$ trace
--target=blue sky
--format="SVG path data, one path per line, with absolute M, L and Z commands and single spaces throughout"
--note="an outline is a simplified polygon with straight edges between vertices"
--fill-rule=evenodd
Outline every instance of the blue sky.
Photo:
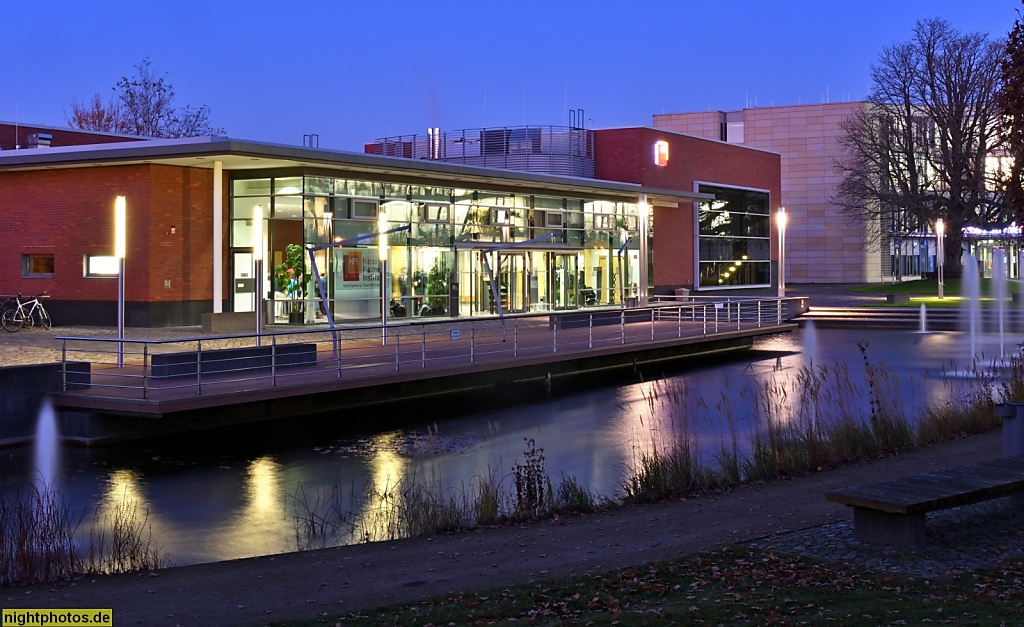
M 304 133 L 317 133 L 322 148 L 361 151 L 364 143 L 383 136 L 420 133 L 433 126 L 449 130 L 487 126 L 567 124 L 567 110 L 584 109 L 583 118 L 593 128 L 652 124 L 652 114 L 861 99 L 868 92 L 870 67 L 885 46 L 908 39 L 916 20 L 941 16 L 963 31 L 982 31 L 1000 39 L 1010 30 L 1021 3 L 1016 0 L 774 0 L 583 2 L 532 0 L 522 2 L 349 0 L 335 1 L 164 2 L 0 0 L 5 32 L 0 37 L 0 120 L 63 126 L 71 99 L 87 100 L 97 91 L 104 96 L 145 57 L 176 87 L 176 104 L 209 105 L 214 123 L 235 138 L 301 145 Z

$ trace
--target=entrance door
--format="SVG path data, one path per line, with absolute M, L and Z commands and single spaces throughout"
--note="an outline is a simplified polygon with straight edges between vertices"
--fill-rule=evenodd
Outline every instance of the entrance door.
M 251 252 L 232 252 L 232 266 L 233 270 L 232 281 L 232 312 L 250 312 L 255 311 L 255 285 L 253 256 Z
M 523 312 L 529 310 L 528 272 L 527 253 L 521 252 L 514 253 L 499 253 L 500 261 L 500 282 L 503 308 L 507 312 Z
M 577 279 L 577 254 L 559 254 L 555 253 L 550 255 L 549 287 L 550 301 L 555 309 L 562 309 L 578 306 L 576 285 Z

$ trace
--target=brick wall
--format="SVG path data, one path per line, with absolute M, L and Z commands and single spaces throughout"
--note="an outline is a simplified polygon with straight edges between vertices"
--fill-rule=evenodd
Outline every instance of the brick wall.
M 136 310 L 135 323 L 146 327 L 158 319 L 173 324 L 199 324 L 194 303 L 206 301 L 212 311 L 212 170 L 159 165 L 132 165 L 0 173 L 0 209 L 6 222 L 5 245 L 0 251 L 0 294 L 37 294 L 45 291 L 50 295 L 55 323 L 81 323 L 94 317 L 88 312 L 110 311 L 117 303 L 117 277 L 84 277 L 85 255 L 111 255 L 114 251 L 114 200 L 119 195 L 126 196 L 127 222 L 125 289 L 126 307 Z M 21 257 L 26 254 L 53 254 L 55 275 L 51 278 L 22 278 Z M 179 316 L 156 312 L 161 309 L 181 312 Z M 226 183 L 224 205 L 228 207 Z M 227 231 L 225 218 L 225 251 Z

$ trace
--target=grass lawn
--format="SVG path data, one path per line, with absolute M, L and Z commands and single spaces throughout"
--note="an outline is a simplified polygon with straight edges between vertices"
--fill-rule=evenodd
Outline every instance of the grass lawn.
M 332 625 L 481 625 L 523 621 L 531 625 L 569 624 L 592 625 L 763 625 L 778 624 L 895 625 L 922 624 L 1014 625 L 1024 623 L 1024 562 L 1013 561 L 985 571 L 939 579 L 891 576 L 848 563 L 824 562 L 738 546 L 664 562 L 514 587 L 497 588 L 484 592 L 440 597 L 413 604 L 388 606 L 364 613 L 327 615 L 304 621 L 271 624 L 297 626 Z
M 882 306 L 901 307 L 925 305 L 929 308 L 936 307 L 960 307 L 966 298 L 961 294 L 961 282 L 959 278 L 945 280 L 943 293 L 944 298 L 939 300 L 937 278 L 909 281 L 866 285 L 848 289 L 852 293 L 891 294 L 906 294 L 910 296 L 910 303 L 874 303 L 870 306 Z M 994 306 L 995 299 L 991 298 L 994 282 L 990 279 L 983 278 L 980 282 L 981 303 L 983 307 Z M 1012 294 L 1024 291 L 1018 281 L 1007 281 L 1007 294 Z

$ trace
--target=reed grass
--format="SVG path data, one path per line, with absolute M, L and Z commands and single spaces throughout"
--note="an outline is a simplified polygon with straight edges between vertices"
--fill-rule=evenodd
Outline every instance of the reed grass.
M 110 511 L 98 510 L 88 532 L 84 547 L 76 536 L 87 513 L 73 513 L 61 494 L 51 485 L 17 485 L 0 497 L 0 585 L 21 584 L 65 580 L 89 573 L 104 574 L 158 569 L 171 563 L 167 555 L 161 554 L 153 538 L 147 512 L 139 512 L 135 501 L 125 499 Z

